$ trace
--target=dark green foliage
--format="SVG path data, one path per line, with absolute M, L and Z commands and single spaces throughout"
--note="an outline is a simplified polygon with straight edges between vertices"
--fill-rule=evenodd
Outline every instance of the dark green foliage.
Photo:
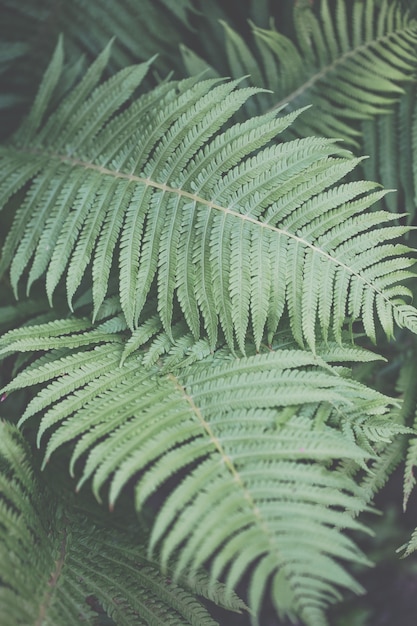
M 402 3 L 372 0 L 299 2 L 213 2 L 157 0 L 39 2 L 0 2 L 4 17 L 0 29 L 0 70 L 4 86 L 0 183 L 2 416 L 0 443 L 0 622 L 69 626 L 76 623 L 158 624 L 215 624 L 213 608 L 200 595 L 228 611 L 248 610 L 235 592 L 243 594 L 253 624 L 261 623 L 268 605 L 279 619 L 325 626 L 329 607 L 362 589 L 355 575 L 371 562 L 359 545 L 376 496 L 400 462 L 404 465 L 404 504 L 414 497 L 416 406 L 415 378 L 417 311 L 412 303 L 415 286 L 413 231 L 415 196 L 415 87 L 417 24 Z M 416 549 L 415 533 L 403 551 L 407 555 Z M 92 501 L 93 497 L 115 511 L 110 515 Z M 387 195 L 380 182 L 401 192 Z M 360 181 L 359 168 L 374 182 Z
M 101 607 L 116 622 L 127 626 L 131 624 L 215 626 L 215 622 L 204 607 L 188 589 L 170 580 L 171 573 L 160 574 L 157 563 L 146 557 L 146 545 L 140 537 L 90 521 L 84 512 L 71 505 L 71 500 L 57 497 L 42 481 L 32 466 L 33 461 L 19 432 L 10 424 L 0 422 L 0 555 L 2 566 L 0 577 L 0 619 L 2 623 L 26 626 L 38 624 L 68 626 L 75 624 L 97 624 L 97 606 Z M 215 600 L 233 610 L 240 610 L 244 605 L 235 597 L 226 598 L 223 587 L 218 584 L 209 584 L 206 575 L 197 571 L 191 584 L 197 593 Z

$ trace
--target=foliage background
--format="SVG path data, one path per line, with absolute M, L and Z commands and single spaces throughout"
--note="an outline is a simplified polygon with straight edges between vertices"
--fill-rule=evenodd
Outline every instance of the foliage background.
M 147 61 L 154 53 L 158 55 L 146 80 L 146 88 L 153 88 L 170 73 L 177 79 L 206 70 L 206 76 L 215 75 L 238 77 L 250 74 L 253 81 L 262 64 L 252 31 L 251 23 L 262 29 L 270 29 L 272 19 L 278 32 L 295 41 L 293 9 L 311 11 L 320 16 L 324 2 L 265 1 L 220 2 L 127 0 L 119 4 L 98 0 L 94 2 L 32 0 L 0 0 L 0 69 L 2 82 L 0 135 L 5 142 L 13 129 L 17 128 L 31 103 L 56 44 L 59 33 L 63 33 L 69 64 L 77 63 L 81 52 L 83 67 L 87 67 L 101 51 L 111 37 L 116 36 L 107 76 L 133 62 Z M 394 470 L 404 458 L 405 442 L 402 449 L 387 462 L 390 466 L 384 479 L 393 471 L 390 481 L 377 496 L 376 505 L 384 512 L 381 518 L 370 517 L 367 521 L 375 531 L 375 537 L 360 540 L 368 557 L 377 562 L 376 569 L 357 573 L 368 591 L 364 599 L 350 598 L 333 610 L 330 622 L 338 626 L 370 624 L 374 626 L 392 623 L 407 626 L 415 623 L 416 606 L 417 570 L 413 558 L 399 560 L 394 550 L 408 541 L 417 519 L 417 507 L 412 497 L 406 515 L 402 511 L 404 463 Z M 354 115 L 347 126 L 354 133 L 343 138 L 356 155 L 370 155 L 355 176 L 380 181 L 385 187 L 399 190 L 380 201 L 384 208 L 399 215 L 398 222 L 416 226 L 415 212 L 417 169 L 415 75 L 415 68 L 406 71 L 407 80 L 399 81 L 405 92 L 396 94 L 366 119 Z M 397 331 L 395 342 L 378 335 L 378 351 L 388 358 L 388 364 L 362 364 L 354 369 L 357 379 L 385 393 L 406 396 L 407 423 L 411 424 L 415 413 L 414 378 L 416 355 L 416 340 L 406 331 Z M 2 310 L 0 321 L 4 332 L 35 313 L 34 304 L 15 306 L 7 274 L 0 283 Z M 268 110 L 294 92 L 294 85 L 286 89 L 283 81 L 281 94 L 279 84 L 271 84 L 274 95 L 264 94 L 246 106 L 240 119 Z M 28 400 L 24 391 L 7 398 L 1 405 L 1 416 L 11 421 L 18 421 Z M 314 64 L 298 77 L 297 59 L 287 55 L 290 78 L 298 78 L 302 87 L 318 72 Z M 248 615 L 234 616 L 210 605 L 210 610 L 220 623 L 242 625 L 249 623 Z M 4 239 L 12 220 L 12 210 L 0 213 L 0 238 Z M 42 312 L 44 306 L 42 286 L 35 284 L 30 295 Z M 278 624 L 270 606 L 265 605 L 261 625 Z M 304 88 L 305 99 L 290 101 L 289 108 L 311 103 L 312 93 Z M 412 11 L 407 18 L 409 25 L 417 14 L 415 3 L 404 0 L 403 7 Z M 4 382 L 10 381 L 12 359 L 4 361 L 2 374 Z M 412 230 L 406 243 L 415 244 L 415 235 Z M 326 94 L 322 106 L 334 106 Z M 326 128 L 314 128 L 314 134 L 326 134 Z M 368 4 L 375 10 L 384 3 L 376 1 Z M 309 134 L 309 128 L 301 127 L 297 134 Z M 245 596 L 245 579 L 238 591 Z M 330 11 L 335 9 L 337 2 L 329 2 Z M 28 428 L 27 439 L 31 442 L 33 434 Z M 58 302 L 56 306 L 65 310 L 65 304 Z M 365 347 L 375 349 L 365 339 Z M 129 509 L 129 497 L 123 504 Z M 350 3 L 345 2 L 349 16 Z

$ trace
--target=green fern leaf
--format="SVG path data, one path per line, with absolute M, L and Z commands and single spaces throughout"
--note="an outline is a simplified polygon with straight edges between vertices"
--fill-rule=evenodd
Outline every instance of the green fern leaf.
M 404 91 L 402 85 L 410 80 L 416 67 L 415 47 L 417 42 L 416 22 L 397 2 L 368 0 L 354 3 L 349 9 L 344 0 L 338 0 L 331 9 L 328 0 L 321 0 L 316 11 L 306 4 L 295 6 L 294 13 L 296 36 L 294 42 L 274 29 L 267 29 L 252 25 L 255 46 L 253 52 L 240 34 L 225 24 L 225 52 L 231 76 L 240 76 L 246 73 L 251 74 L 251 84 L 267 87 L 275 94 L 266 99 L 264 95 L 256 107 L 258 113 L 287 102 L 291 109 L 313 103 L 313 108 L 290 129 L 300 136 L 316 134 L 321 136 L 338 137 L 354 145 L 359 143 L 360 130 L 351 121 L 369 119 L 388 111 Z
M 403 212 L 404 210 L 409 214 L 408 218 L 410 222 L 415 210 L 415 173 L 413 139 L 413 122 L 416 92 L 414 84 L 406 86 L 405 93 L 394 107 L 389 115 L 381 115 L 374 120 L 361 122 L 361 134 L 362 140 L 360 149 L 361 153 L 369 155 L 369 159 L 365 160 L 362 165 L 365 176 L 380 181 L 386 188 L 397 189 L 399 193 L 388 195 L 384 201 L 391 211 Z
M 174 626 L 213 626 L 217 624 L 203 605 L 187 587 L 170 579 L 170 572 L 162 576 L 156 563 L 146 558 L 144 545 L 127 537 L 126 533 L 94 524 L 62 502 L 41 483 L 31 465 L 31 458 L 23 439 L 14 426 L 1 421 L 0 454 L 0 553 L 2 565 L 0 576 L 0 619 L 2 623 L 26 626 L 37 624 L 71 626 L 77 623 L 97 624 L 97 612 L 91 608 L 91 597 L 118 624 L 159 626 L 162 622 Z M 232 610 L 240 611 L 245 605 L 235 596 L 227 598 L 220 583 L 209 584 L 207 576 L 198 571 L 192 585 L 196 592 Z
M 146 364 L 142 347 L 123 357 L 123 347 L 113 343 L 72 348 L 63 356 L 53 351 L 32 362 L 15 377 L 6 390 L 41 384 L 41 388 L 28 406 L 20 422 L 38 418 L 38 441 L 46 437 L 45 463 L 58 448 L 72 440 L 71 473 L 80 475 L 78 487 L 91 478 L 93 490 L 98 498 L 108 483 L 111 508 L 128 482 L 134 478 L 137 510 L 175 475 L 188 468 L 187 477 L 179 481 L 163 503 L 152 530 L 151 549 L 160 546 L 163 567 L 174 561 L 175 576 L 192 575 L 208 560 L 213 559 L 211 573 L 214 579 L 225 573 L 228 587 L 233 590 L 246 570 L 250 571 L 249 597 L 252 610 L 258 612 L 270 577 L 285 576 L 294 598 L 288 613 L 294 612 L 308 624 L 315 624 L 316 597 L 320 598 L 322 624 L 325 607 L 338 598 L 338 587 L 359 591 L 360 587 L 338 562 L 367 562 L 352 542 L 342 532 L 344 528 L 361 529 L 354 516 L 365 507 L 366 492 L 351 477 L 333 468 L 335 461 L 345 460 L 365 469 L 367 460 L 376 456 L 370 445 L 405 431 L 384 416 L 389 399 L 341 375 L 343 370 L 331 367 L 325 360 L 342 362 L 358 351 L 359 360 L 366 358 L 358 348 L 348 348 L 346 354 L 340 345 L 323 346 L 324 359 L 305 351 L 282 348 L 238 359 L 225 349 L 213 354 L 201 353 L 199 360 L 183 361 L 196 344 L 187 341 L 186 326 L 182 325 L 174 351 L 165 348 L 159 366 Z M 143 325 L 142 338 L 146 343 L 155 330 L 153 318 Z M 171 359 L 176 369 L 165 369 L 162 361 Z M 225 520 L 220 527 L 214 520 Z
M 0 612 L 0 622 L 22 624 L 97 623 L 96 609 L 119 624 L 216 624 L 195 594 L 232 610 L 247 609 L 232 591 L 244 583 L 254 626 L 259 623 L 267 595 L 280 620 L 326 626 L 327 607 L 341 600 L 344 592 L 362 592 L 352 573 L 369 563 L 352 538 L 357 531 L 369 532 L 358 519 L 401 459 L 405 459 L 404 507 L 415 486 L 416 444 L 403 436 L 415 433 L 414 345 L 402 366 L 396 401 L 352 379 L 351 363 L 367 364 L 378 356 L 355 345 L 356 340 L 396 339 L 396 325 L 417 332 L 417 314 L 408 280 L 415 278 L 413 250 L 400 242 L 412 239 L 411 217 L 392 214 L 404 202 L 414 212 L 413 153 L 416 142 L 415 89 L 406 85 L 416 73 L 417 26 L 400 2 L 380 0 L 298 2 L 270 9 L 278 17 L 294 8 L 294 23 L 276 22 L 294 41 L 275 31 L 266 0 L 248 2 L 244 12 L 260 25 L 236 31 L 228 23 L 234 14 L 216 2 L 188 21 L 192 0 L 120 0 L 116 13 L 106 0 L 88 4 L 80 24 L 80 0 L 54 3 L 0 0 L 5 7 L 3 33 L 19 14 L 51 34 L 63 24 L 67 53 L 60 38 L 30 110 L 15 133 L 5 122 L 7 140 L 0 147 L 1 273 L 10 272 L 0 287 L 6 304 L 26 291 L 33 299 L 0 308 L 0 325 L 13 328 L 0 338 L 0 359 L 7 358 L 1 400 L 20 389 L 11 417 L 43 451 L 43 475 L 15 427 L 0 423 Z M 16 71 L 16 80 L 27 86 L 26 102 L 53 35 L 25 58 L 33 42 L 19 33 L 27 45 L 0 49 L 0 73 L 14 86 L 14 73 L 4 67 L 34 68 L 31 79 Z M 194 76 L 208 65 L 200 54 L 210 51 L 207 79 L 161 80 L 155 73 L 176 63 L 179 37 L 204 19 L 219 24 L 202 34 L 197 53 L 182 45 L 184 64 Z M 150 520 L 150 535 L 123 533 L 109 519 L 125 513 L 123 498 L 131 493 L 141 520 Z M 74 505 L 84 494 L 61 496 L 74 476 L 79 490 L 89 482 L 97 501 L 106 500 L 118 513 L 104 514 L 99 503 L 81 513 Z M 364 152 L 378 152 L 378 158 L 365 162 L 340 147 L 342 140 Z M 389 195 L 372 182 L 356 180 L 356 166 L 400 195 Z M 77 50 L 94 57 L 113 34 L 118 36 L 87 69 Z M 127 63 L 149 58 L 160 47 L 160 59 L 129 67 Z M 403 550 L 410 555 L 417 547 L 415 532 Z M 137 27 L 149 22 L 149 30 L 135 43 Z M 93 15 L 98 20 L 88 39 L 85 34 Z M 228 62 L 233 80 L 220 79 Z M 155 79 L 160 85 L 144 93 Z
M 402 556 L 407 557 L 414 553 L 417 549 L 417 527 L 413 532 L 410 539 L 408 543 L 398 548 L 397 552 L 403 552 Z
M 89 265 L 93 267 L 94 316 L 98 314 L 107 290 L 115 248 L 119 244 L 119 280 L 122 309 L 129 327 L 135 329 L 155 283 L 158 293 L 158 312 L 166 332 L 170 335 L 174 308 L 178 302 L 195 339 L 207 334 L 212 348 L 216 345 L 219 324 L 230 348 L 236 343 L 242 351 L 250 328 L 258 348 L 266 330 L 271 341 L 286 308 L 295 339 L 314 350 L 318 331 L 326 338 L 331 331 L 339 341 L 346 318 L 362 318 L 367 335 L 375 339 L 374 312 L 388 336 L 392 335 L 394 323 L 416 330 L 415 310 L 405 303 L 410 293 L 396 285 L 411 276 L 406 248 L 389 244 L 408 229 L 382 225 L 393 217 L 387 213 L 366 211 L 372 202 L 384 196 L 384 192 L 370 193 L 372 183 L 355 183 L 333 186 L 357 164 L 329 140 L 311 138 L 268 147 L 267 142 L 293 122 L 298 112 L 277 119 L 272 113 L 221 131 L 222 127 L 255 90 L 238 88 L 236 82 L 220 83 L 216 80 L 167 83 L 118 112 L 146 74 L 147 64 L 123 70 L 96 87 L 109 53 L 107 48 L 80 82 L 44 122 L 41 118 L 55 85 L 60 58 L 59 48 L 44 79 L 32 112 L 10 143 L 1 149 L 5 187 L 2 205 L 26 183 L 27 191 L 4 244 L 1 268 L 11 265 L 11 280 L 16 292 L 24 272 L 29 269 L 28 289 L 46 268 L 46 288 L 50 299 L 65 272 L 69 306 Z

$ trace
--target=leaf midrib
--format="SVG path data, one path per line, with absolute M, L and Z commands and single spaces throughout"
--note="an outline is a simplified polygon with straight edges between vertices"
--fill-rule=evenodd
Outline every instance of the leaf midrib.
M 60 579 L 64 565 L 67 552 L 67 540 L 68 540 L 66 527 L 64 527 L 62 531 L 63 537 L 60 543 L 59 554 L 57 559 L 55 562 L 55 569 L 52 573 L 47 584 L 48 588 L 40 605 L 38 615 L 34 626 L 42 626 L 47 618 L 49 609 L 52 603 L 54 593 L 56 592 L 56 588 Z
M 180 188 L 171 186 L 165 183 L 161 183 L 151 179 L 110 169 L 103 166 L 70 156 L 29 147 L 22 148 L 12 147 L 18 153 L 33 153 L 40 156 L 59 159 L 63 163 L 73 167 L 79 166 L 85 169 L 96 171 L 104 176 L 109 176 L 134 182 L 169 193 L 173 193 L 196 203 L 218 211 L 224 214 L 242 220 L 284 236 L 297 242 L 338 266 L 365 284 L 373 291 L 382 297 L 386 303 L 393 307 L 393 304 L 385 294 L 361 274 L 335 257 L 301 237 L 286 230 L 238 212 Z
M 257 523 L 264 532 L 277 555 L 280 559 L 280 551 L 277 545 L 273 534 L 267 523 L 263 518 L 261 512 L 252 495 L 245 485 L 243 480 L 235 465 L 230 457 L 224 449 L 221 442 L 214 432 L 209 423 L 204 417 L 200 409 L 195 403 L 192 397 L 176 376 L 170 373 L 167 377 L 170 381 L 182 395 L 190 407 L 193 413 L 198 420 L 202 428 L 213 444 L 216 450 L 220 455 L 224 464 L 232 476 L 235 483 L 239 486 L 242 491 L 244 499 L 250 508 Z

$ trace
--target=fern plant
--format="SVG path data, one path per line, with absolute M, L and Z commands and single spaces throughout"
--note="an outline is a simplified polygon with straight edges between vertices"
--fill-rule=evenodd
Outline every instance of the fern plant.
M 131 624 L 159 624 L 182 625 L 186 624 L 214 626 L 217 622 L 213 620 L 207 610 L 186 587 L 182 587 L 160 573 L 157 564 L 146 557 L 146 544 L 136 536 L 134 542 L 116 528 L 104 527 L 87 519 L 81 507 L 77 509 L 70 497 L 62 498 L 40 481 L 27 446 L 14 426 L 1 422 L 0 459 L 2 471 L 0 482 L 0 545 L 2 564 L 0 595 L 0 616 L 4 624 L 97 624 L 97 605 L 101 606 L 116 623 Z M 235 596 L 226 596 L 224 587 L 218 584 L 210 584 L 204 573 L 198 572 L 194 587 L 201 596 L 212 599 L 234 611 L 240 611 L 244 605 Z
M 6 565 L 1 580 L 5 622 L 48 624 L 97 623 L 97 606 L 118 624 L 213 624 L 210 612 L 194 595 L 201 595 L 230 610 L 247 610 L 235 591 L 242 592 L 253 624 L 261 623 L 264 603 L 271 602 L 279 619 L 300 620 L 308 626 L 326 625 L 328 608 L 349 592 L 362 592 L 352 570 L 370 563 L 355 541 L 355 533 L 368 530 L 359 516 L 370 510 L 374 496 L 403 452 L 398 438 L 412 434 L 413 403 L 404 367 L 400 385 L 407 391 L 405 404 L 352 377 L 353 364 L 371 367 L 381 357 L 365 345 L 394 339 L 397 327 L 416 334 L 417 312 L 412 303 L 414 252 L 405 241 L 410 232 L 395 213 L 373 207 L 387 195 L 378 183 L 352 179 L 361 160 L 330 136 L 339 128 L 350 140 L 355 136 L 345 118 L 361 120 L 392 108 L 415 67 L 415 25 L 407 13 L 386 3 L 355 3 L 351 10 L 340 0 L 333 16 L 326 2 L 319 3 L 320 22 L 306 6 L 297 17 L 297 32 L 314 37 L 312 65 L 303 68 L 304 78 L 318 63 L 320 75 L 302 90 L 305 100 L 271 108 L 265 71 L 272 75 L 274 54 L 290 47 L 285 74 L 294 82 L 306 51 L 277 32 L 255 29 L 263 50 L 257 86 L 243 85 L 243 76 L 166 78 L 149 88 L 154 59 L 116 69 L 123 61 L 112 63 L 109 43 L 86 70 L 76 58 L 72 41 L 67 61 L 61 37 L 31 107 L 17 129 L 0 146 L 0 205 L 5 226 L 0 264 L 5 305 L 0 311 L 0 355 L 5 361 L 2 401 L 23 409 L 4 416 L 24 429 L 31 453 L 13 425 L 3 423 L 0 546 Z M 116 532 L 103 509 L 81 509 L 90 492 L 116 512 L 135 511 L 146 530 L 138 540 L 132 525 L 122 522 Z M 239 34 L 226 27 L 229 59 L 241 57 L 240 74 L 256 61 Z M 34 543 L 30 575 L 44 571 L 24 603 L 23 559 L 28 541 Z M 352 73 L 351 63 L 363 65 L 365 74 L 375 62 L 387 78 L 378 83 Z M 338 100 L 344 105 L 343 115 L 317 117 L 310 103 L 324 112 Z M 185 30 L 192 21 L 184 1 L 174 9 Z M 95 32 L 98 42 L 113 24 L 110 16 Z M 405 471 L 413 470 L 415 444 L 410 444 Z M 338 69 L 346 78 L 328 82 L 327 73 Z M 40 447 L 45 473 L 36 471 Z M 325 32 L 326 55 L 321 47 L 320 24 Z M 84 496 L 68 496 L 69 484 Z M 51 494 L 53 472 L 59 487 Z M 370 18 L 379 14 L 376 31 Z M 313 92 L 320 83 L 319 102 Z

